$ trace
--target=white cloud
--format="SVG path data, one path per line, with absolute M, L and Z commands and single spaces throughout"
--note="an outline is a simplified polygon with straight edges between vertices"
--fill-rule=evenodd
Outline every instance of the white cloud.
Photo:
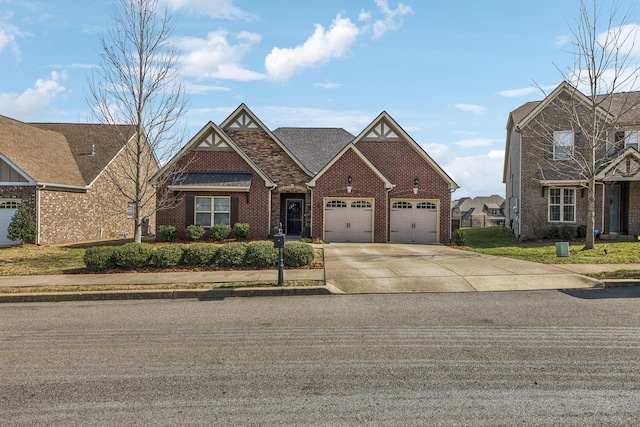
M 14 25 L 9 23 L 8 20 L 13 17 L 10 13 L 0 18 L 0 53 L 5 49 L 10 49 L 16 56 L 20 55 L 20 51 L 17 43 L 16 38 L 21 36 L 25 36 L 27 34 L 22 32 L 19 28 Z
M 340 84 L 331 82 L 325 82 L 321 83 L 317 83 L 313 84 L 313 87 L 316 87 L 326 89 L 336 89 L 340 87 Z
M 327 63 L 330 59 L 343 57 L 354 42 L 361 30 L 347 18 L 343 18 L 339 14 L 332 23 L 331 27 L 327 31 L 322 25 L 316 24 L 314 34 L 302 44 L 293 48 L 273 48 L 265 59 L 265 67 L 269 78 L 282 81 L 289 79 L 298 72 L 307 68 L 318 66 Z
M 485 113 L 486 112 L 486 108 L 478 105 L 470 104 L 458 103 L 460 104 L 455 104 L 454 107 L 462 111 L 471 112 L 474 114 L 481 115 Z
M 35 83 L 33 87 L 26 89 L 23 93 L 19 94 L 13 92 L 7 93 L 0 93 L 0 114 L 16 118 L 21 118 L 36 117 L 42 114 L 58 95 L 66 90 L 64 86 L 61 85 L 61 81 L 67 78 L 65 73 L 52 72 L 48 79 L 38 79 Z
M 628 24 L 613 28 L 608 31 L 600 33 L 597 37 L 598 44 L 611 52 L 617 52 L 634 56 L 640 56 L 640 26 L 635 24 Z
M 185 9 L 199 14 L 203 14 L 214 18 L 252 20 L 256 18 L 254 15 L 242 10 L 235 5 L 233 0 L 164 0 L 164 1 L 172 11 L 173 10 Z
M 232 90 L 227 87 L 222 86 L 200 85 L 187 82 L 185 84 L 185 91 L 190 94 L 206 94 L 212 92 L 222 92 L 220 91 L 227 92 Z
M 401 3 L 394 9 L 390 8 L 387 0 L 374 0 L 379 10 L 383 14 L 383 19 L 374 19 L 372 13 L 368 11 L 361 11 L 358 19 L 361 21 L 369 21 L 373 20 L 372 26 L 373 30 L 373 38 L 376 39 L 382 37 L 386 32 L 400 28 L 403 24 L 403 17 L 414 12 L 411 7 Z
M 210 78 L 216 78 L 243 81 L 261 80 L 266 76 L 262 74 L 242 68 L 241 61 L 244 55 L 248 52 L 252 44 L 260 42 L 260 36 L 253 33 L 243 32 L 236 36 L 238 44 L 230 44 L 227 39 L 229 35 L 226 30 L 221 29 L 209 33 L 206 39 L 191 37 L 184 37 L 175 40 L 175 44 L 185 53 L 181 56 L 182 73 L 187 76 L 195 77 L 199 79 Z
M 456 146 L 469 148 L 476 147 L 480 147 L 491 146 L 497 142 L 502 142 L 502 141 L 486 138 L 472 138 L 468 139 L 465 139 L 455 142 Z
M 449 158 L 445 162 L 438 162 L 443 168 L 460 187 L 453 195 L 453 198 L 467 197 L 486 196 L 496 194 L 504 196 L 505 192 L 505 187 L 502 183 L 502 177 L 504 158 L 504 150 L 492 150 L 488 153 L 474 156 Z
M 444 144 L 436 143 L 425 143 L 420 145 L 425 151 L 436 163 L 441 164 L 445 162 L 450 160 L 453 155 L 449 146 Z
M 502 91 L 497 94 L 508 98 L 525 96 L 533 94 L 538 94 L 542 97 L 544 97 L 546 92 L 555 89 L 558 85 L 547 85 L 538 87 L 538 86 L 531 85 L 531 86 L 523 88 L 507 90 Z
M 555 46 L 559 48 L 564 46 L 570 43 L 571 41 L 571 36 L 565 34 L 561 35 L 560 35 L 555 38 Z

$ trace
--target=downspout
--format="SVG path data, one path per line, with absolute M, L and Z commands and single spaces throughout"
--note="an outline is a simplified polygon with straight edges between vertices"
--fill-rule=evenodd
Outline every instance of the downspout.
M 385 241 L 386 243 L 390 242 L 390 234 L 389 230 L 390 224 L 390 191 L 396 186 L 394 185 L 390 188 L 386 189 L 385 208 Z M 373 232 L 375 233 L 375 221 L 374 223 Z M 375 242 L 375 235 L 373 237 L 373 242 Z
M 604 217 L 605 209 L 605 183 L 603 182 L 596 182 L 596 186 L 598 184 L 602 186 L 602 196 L 601 217 L 601 228 L 600 226 L 601 233 L 604 233 L 605 227 Z
M 314 195 L 313 188 L 307 186 L 307 187 L 310 191 L 310 207 L 309 218 L 310 237 L 314 236 L 313 235 L 313 199 Z
M 41 190 L 44 189 L 47 185 L 36 186 L 37 199 L 36 204 L 37 204 L 36 209 L 36 228 L 37 226 L 36 242 L 37 246 L 41 246 Z

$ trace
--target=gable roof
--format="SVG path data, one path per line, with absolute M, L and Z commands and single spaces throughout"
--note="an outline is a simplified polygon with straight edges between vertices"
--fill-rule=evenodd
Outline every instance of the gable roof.
M 130 125 L 86 124 L 45 123 L 30 123 L 35 127 L 59 133 L 65 137 L 74 159 L 84 180 L 85 185 L 90 185 L 101 173 L 123 148 L 125 144 L 131 140 L 135 134 L 135 127 Z
M 460 188 L 447 173 L 432 159 L 416 141 L 411 138 L 397 122 L 384 110 L 380 115 L 369 124 L 352 142 L 355 146 L 360 141 L 367 138 L 372 133 L 379 134 L 380 130 L 394 139 L 397 138 L 408 142 L 413 149 L 449 184 L 451 191 Z M 393 127 L 386 130 L 385 125 Z
M 636 181 L 640 180 L 640 152 L 632 147 L 627 147 L 619 156 L 606 167 L 596 175 L 596 180 L 603 181 Z
M 312 176 L 314 175 L 276 136 L 273 132 L 272 133 L 243 102 L 240 106 L 221 123 L 220 129 L 226 130 L 261 130 L 267 133 L 276 143 L 307 175 Z
M 298 158 L 311 173 L 315 175 L 329 162 L 350 142 L 355 138 L 352 134 L 341 128 L 304 128 L 282 127 L 273 131 L 273 133 L 289 150 L 293 154 Z
M 353 143 L 349 143 L 328 163 L 306 184 L 310 187 L 315 187 L 317 180 L 335 163 L 347 152 L 352 149 L 356 155 L 382 180 L 384 184 L 386 189 L 390 189 L 394 187 L 394 186 L 371 162 Z
M 0 115 L 0 153 L 5 157 L 23 173 L 27 175 L 34 183 L 66 186 L 80 188 L 84 188 L 87 184 L 74 158 L 67 140 L 64 135 L 60 133 L 42 129 L 38 127 L 6 117 Z
M 180 159 L 205 138 L 207 134 L 214 133 L 238 154 L 265 182 L 265 186 L 274 188 L 277 186 L 260 167 L 251 160 L 244 151 L 237 146 L 230 137 L 211 121 L 210 121 L 168 162 L 151 178 L 151 184 L 158 184 L 160 177 L 172 169 L 178 160 Z

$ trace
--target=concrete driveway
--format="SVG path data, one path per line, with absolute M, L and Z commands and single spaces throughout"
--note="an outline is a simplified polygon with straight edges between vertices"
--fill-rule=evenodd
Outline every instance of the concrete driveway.
M 445 292 L 457 292 L 585 288 L 600 286 L 600 282 L 555 265 L 548 265 L 474 253 L 437 245 L 331 243 L 324 246 L 326 279 L 330 284 L 347 293 Z

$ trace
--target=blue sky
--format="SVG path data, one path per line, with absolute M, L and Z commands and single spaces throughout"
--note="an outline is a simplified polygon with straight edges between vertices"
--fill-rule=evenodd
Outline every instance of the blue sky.
M 181 53 L 181 72 L 190 97 L 190 108 L 184 119 L 189 138 L 210 120 L 218 124 L 243 102 L 271 129 L 283 126 L 318 127 L 342 127 L 356 135 L 382 111 L 387 111 L 461 187 L 452 197 L 505 194 L 501 183 L 506 125 L 509 112 L 527 101 L 543 98 L 533 82 L 548 88 L 562 81 L 557 66 L 563 69 L 574 63 L 570 50 L 570 28 L 578 14 L 580 0 L 517 2 L 505 0 L 464 1 L 390 0 L 309 1 L 281 0 L 159 0 L 171 10 L 176 26 L 172 41 Z M 85 99 L 88 77 L 98 63 L 99 35 L 109 27 L 114 4 L 108 0 L 77 1 L 65 0 L 0 0 L 0 114 L 24 121 L 85 122 L 92 120 Z M 622 1 L 623 7 L 634 2 Z

